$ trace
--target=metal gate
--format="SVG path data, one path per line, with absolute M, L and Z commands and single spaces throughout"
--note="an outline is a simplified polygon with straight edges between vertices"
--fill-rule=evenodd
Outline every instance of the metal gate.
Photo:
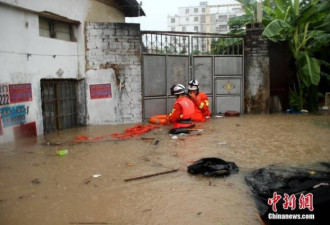
M 77 80 L 69 80 L 47 79 L 41 79 L 41 85 L 42 107 L 43 117 L 44 133 L 52 132 L 56 130 L 61 130 L 76 127 L 77 125 Z
M 143 52 L 143 118 L 147 119 L 154 115 L 163 114 L 168 114 L 171 110 L 175 101 L 174 96 L 170 96 L 170 87 L 175 84 L 180 83 L 186 86 L 191 78 L 197 79 L 200 83 L 200 89 L 208 95 L 210 102 L 210 109 L 213 114 L 223 113 L 229 110 L 234 110 L 239 112 L 243 112 L 243 76 L 244 72 L 243 45 L 243 38 L 214 35 L 203 35 L 193 36 L 197 33 L 184 33 L 142 32 Z

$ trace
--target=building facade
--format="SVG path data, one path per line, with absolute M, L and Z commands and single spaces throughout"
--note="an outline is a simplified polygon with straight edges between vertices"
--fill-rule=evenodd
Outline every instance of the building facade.
M 228 21 L 231 17 L 243 15 L 244 13 L 243 9 L 241 4 L 234 4 L 212 5 L 208 5 L 207 1 L 201 2 L 199 6 L 194 6 L 180 7 L 178 10 L 178 14 L 168 16 L 168 31 L 187 32 L 191 32 L 214 33 L 219 33 L 223 34 L 228 33 L 229 29 L 228 25 Z
M 146 15 L 135 0 L 59 0 L 55 3 L 51 1 L 37 0 L 26 1 L 22 0 L 0 0 L 0 75 L 0 143 L 10 142 L 25 136 L 35 136 L 58 130 L 75 127 L 81 125 L 128 123 L 141 121 L 142 109 L 133 104 L 141 99 L 141 87 L 136 87 L 134 95 L 130 98 L 121 98 L 123 90 L 131 88 L 130 81 L 136 79 L 141 80 L 141 71 L 138 58 L 135 49 L 139 47 L 133 43 L 139 42 L 139 25 L 125 26 L 125 17 L 134 17 Z M 134 112 L 134 116 L 121 114 L 123 106 L 127 112 Z M 130 64 L 139 65 L 133 68 Z

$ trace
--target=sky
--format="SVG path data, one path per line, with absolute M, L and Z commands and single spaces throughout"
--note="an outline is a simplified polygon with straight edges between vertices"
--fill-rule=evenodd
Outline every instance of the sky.
M 168 31 L 167 24 L 167 15 L 173 15 L 178 13 L 178 7 L 195 6 L 199 6 L 199 2 L 207 1 L 205 0 L 167 0 L 163 1 L 159 0 L 137 0 L 137 2 L 142 2 L 142 8 L 145 12 L 146 16 L 135 18 L 126 18 L 126 23 L 140 23 L 142 31 Z M 236 1 L 232 0 L 208 0 L 208 5 L 217 5 L 224 4 L 237 3 Z

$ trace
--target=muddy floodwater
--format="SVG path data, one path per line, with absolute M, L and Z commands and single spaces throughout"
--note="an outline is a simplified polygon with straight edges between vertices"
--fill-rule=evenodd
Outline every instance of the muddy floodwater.
M 195 131 L 189 135 L 178 136 L 178 139 L 173 139 L 167 133 L 170 128 L 166 126 L 130 140 L 118 141 L 108 138 L 94 142 L 75 144 L 71 142 L 78 135 L 95 137 L 121 131 L 134 125 L 130 124 L 114 126 L 91 126 L 67 130 L 38 137 L 38 140 L 24 140 L 24 142 L 0 145 L 0 224 L 9 225 L 118 224 L 120 225 L 133 224 L 171 224 L 188 225 L 201 224 L 222 225 L 259 224 L 256 206 L 249 188 L 244 181 L 244 176 L 256 169 L 273 165 L 304 167 L 309 164 L 330 161 L 330 115 L 284 115 L 246 115 L 236 118 L 214 118 L 206 123 L 197 125 L 203 132 Z M 188 165 L 202 157 L 216 157 L 235 162 L 240 168 L 240 172 L 225 178 L 209 178 L 189 175 L 186 171 Z M 130 178 L 172 170 L 178 168 L 178 172 L 127 182 L 123 180 Z M 69 154 L 59 157 L 55 151 L 66 148 Z

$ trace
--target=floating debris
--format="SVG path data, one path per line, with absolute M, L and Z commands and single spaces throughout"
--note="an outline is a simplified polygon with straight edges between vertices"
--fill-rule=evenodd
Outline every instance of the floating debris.
M 63 156 L 68 154 L 68 150 L 64 149 L 65 150 L 60 150 L 56 151 L 57 155 L 59 156 Z
M 39 179 L 37 178 L 36 178 L 30 182 L 33 184 L 40 184 L 41 183 Z
M 179 169 L 175 169 L 173 170 L 167 171 L 154 174 L 147 175 L 139 177 L 132 178 L 126 179 L 123 181 L 127 182 L 135 180 L 143 179 L 155 176 L 157 176 L 171 173 L 179 171 L 177 170 Z

